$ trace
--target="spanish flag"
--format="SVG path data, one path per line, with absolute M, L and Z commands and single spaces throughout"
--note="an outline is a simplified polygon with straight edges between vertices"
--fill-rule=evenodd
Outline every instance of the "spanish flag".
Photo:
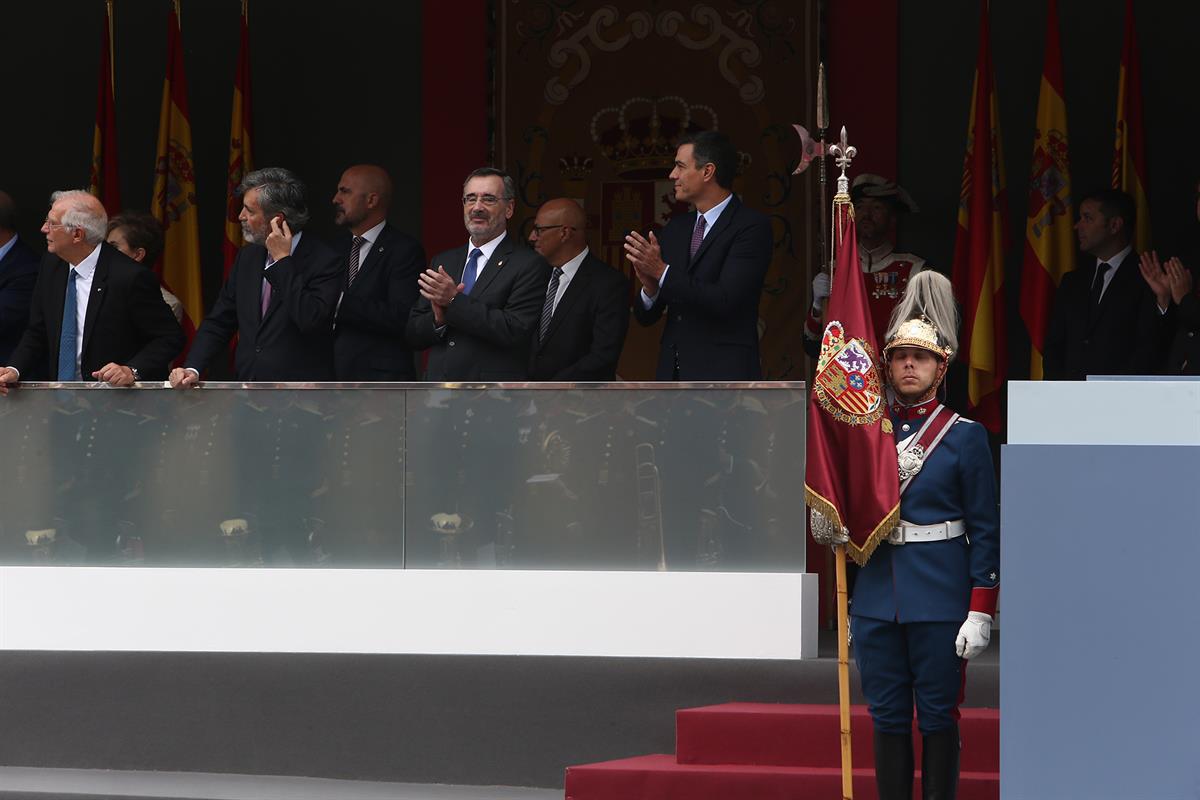
M 97 108 L 93 140 L 93 157 L 89 187 L 89 192 L 100 200 L 109 214 L 114 215 L 121 211 L 119 195 L 119 173 L 117 163 L 115 112 L 115 82 L 112 59 L 113 41 L 113 0 L 106 0 L 106 22 L 103 34 L 97 96 Z
M 250 73 L 248 46 L 248 0 L 242 0 L 242 9 L 240 25 L 240 46 L 233 92 L 229 153 L 227 165 L 227 213 L 223 246 L 224 258 L 224 277 L 227 278 L 238 251 L 243 244 L 242 229 L 238 219 L 241 208 L 241 201 L 237 189 L 246 173 L 253 170 L 251 118 Z
M 1031 340 L 1030 378 L 1037 381 L 1043 378 L 1043 352 L 1054 295 L 1063 275 L 1073 269 L 1076 246 L 1073 225 L 1068 148 L 1067 122 L 1063 86 L 1060 42 L 1056 0 L 1049 0 L 1044 63 L 1038 100 L 1020 293 L 1020 311 Z
M 184 326 L 191 334 L 203 315 L 195 177 L 179 18 L 179 0 L 174 0 L 168 19 L 167 65 L 161 104 L 155 173 L 155 181 L 151 211 L 164 227 L 165 247 L 161 263 L 158 267 L 163 284 L 181 300 L 185 314 Z
M 1137 44 L 1132 0 L 1126 0 L 1124 41 L 1119 73 L 1114 156 L 1112 174 L 1112 186 L 1128 193 L 1134 200 L 1137 215 L 1134 245 L 1137 252 L 1147 252 L 1150 248 L 1150 217 L 1147 196 L 1147 169 L 1141 88 L 1140 58 Z
M 980 40 L 969 119 L 952 278 L 956 296 L 962 306 L 964 318 L 960 356 L 968 370 L 968 413 L 994 432 L 998 432 L 1002 424 L 1000 396 L 1006 375 L 1006 335 L 1004 289 L 1004 252 L 1007 247 L 1006 192 L 1001 152 L 997 105 L 989 43 L 988 4 L 986 0 L 981 5 Z

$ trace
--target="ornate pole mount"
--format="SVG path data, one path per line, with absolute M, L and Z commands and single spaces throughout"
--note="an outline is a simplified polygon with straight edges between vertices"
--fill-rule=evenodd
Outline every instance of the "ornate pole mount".
M 834 157 L 834 164 L 842 170 L 837 182 L 837 192 L 835 198 L 835 202 L 840 199 L 849 200 L 849 180 L 845 171 L 850 167 L 852 161 L 857 155 L 857 149 L 848 143 L 846 127 L 842 126 L 840 133 L 840 142 L 828 146 L 828 153 Z

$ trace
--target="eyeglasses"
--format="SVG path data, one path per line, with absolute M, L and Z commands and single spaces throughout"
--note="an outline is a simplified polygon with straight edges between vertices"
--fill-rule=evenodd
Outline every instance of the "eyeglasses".
M 496 205 L 501 202 L 507 202 L 507 198 L 498 197 L 491 194 L 478 195 L 474 194 L 469 194 L 462 197 L 463 206 L 469 206 L 473 205 L 477 202 L 481 203 L 485 206 L 491 207 Z
M 72 227 L 65 224 L 60 223 L 52 221 L 48 216 L 43 222 L 43 226 L 49 229 L 64 228 Z
M 566 228 L 571 227 L 564 224 L 541 226 L 534 224 L 531 229 L 532 235 L 539 236 L 546 231 L 558 228 Z

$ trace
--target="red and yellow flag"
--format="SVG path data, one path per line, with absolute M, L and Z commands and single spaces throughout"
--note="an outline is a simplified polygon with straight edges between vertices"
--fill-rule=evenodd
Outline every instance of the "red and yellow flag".
M 1037 381 L 1043 378 L 1043 352 L 1054 295 L 1063 275 L 1073 269 L 1076 247 L 1071 200 L 1067 124 L 1062 75 L 1060 42 L 1056 0 L 1049 0 L 1044 63 L 1039 94 L 1033 151 L 1024 255 L 1021 280 L 1020 311 L 1031 340 L 1030 378 Z
M 968 371 L 968 413 L 995 433 L 1002 427 L 1000 398 L 1006 375 L 1007 358 L 1004 289 L 1004 252 L 1007 248 L 1006 194 L 998 122 L 998 112 L 989 42 L 988 3 L 984 0 L 981 10 L 979 51 L 973 89 L 961 191 L 952 280 L 964 316 L 960 356 Z
M 158 137 L 152 212 L 164 227 L 165 249 L 158 269 L 164 285 L 181 300 L 185 314 L 184 326 L 190 333 L 203 317 L 203 309 L 194 164 L 184 70 L 178 0 L 174 1 L 169 15 L 166 76 L 164 80 Z
M 223 245 L 224 261 L 224 277 L 227 278 L 238 251 L 243 244 L 242 230 L 238 218 L 241 208 L 241 201 L 236 191 L 246 173 L 253 170 L 249 55 L 248 50 L 248 0 L 242 0 L 240 46 L 233 92 L 229 153 L 227 167 L 227 212 Z
M 97 107 L 93 141 L 93 158 L 88 191 L 102 202 L 110 216 L 121 212 L 119 193 L 119 174 L 117 162 L 115 111 L 115 82 L 112 57 L 113 43 L 113 0 L 106 0 L 106 22 L 103 34 L 97 97 Z
M 1147 169 L 1141 86 L 1140 56 L 1137 44 L 1132 0 L 1126 0 L 1124 41 L 1119 72 L 1115 144 L 1111 185 L 1128 193 L 1134 200 L 1137 217 L 1133 242 L 1137 253 L 1150 250 L 1150 219 L 1147 190 Z
M 835 238 L 838 250 L 821 349 L 809 401 L 806 452 L 805 496 L 813 515 L 813 526 L 830 525 L 848 535 L 847 552 L 857 564 L 865 564 L 881 541 L 890 533 L 899 520 L 899 485 L 895 444 L 878 366 L 879 352 L 858 255 L 853 208 L 847 195 L 839 194 L 834 206 Z

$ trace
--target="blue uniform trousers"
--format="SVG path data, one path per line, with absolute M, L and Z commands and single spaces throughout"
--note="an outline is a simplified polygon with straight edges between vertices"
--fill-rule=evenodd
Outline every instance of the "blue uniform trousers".
M 919 729 L 924 736 L 951 728 L 959 721 L 958 707 L 962 691 L 964 662 L 956 655 L 955 642 L 961 622 L 921 622 L 905 623 L 855 616 L 850 619 L 854 651 L 863 689 L 877 733 L 908 735 L 911 731 L 915 694 Z

